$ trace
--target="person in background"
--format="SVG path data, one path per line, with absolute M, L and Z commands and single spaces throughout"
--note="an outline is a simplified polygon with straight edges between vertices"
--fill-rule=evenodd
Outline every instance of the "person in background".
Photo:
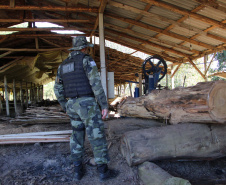
M 61 106 L 70 118 L 73 131 L 70 140 L 71 157 L 75 167 L 75 171 L 74 180 L 81 180 L 84 174 L 83 161 L 85 133 L 87 135 L 93 150 L 95 162 L 99 173 L 100 179 L 102 181 L 118 176 L 119 172 L 108 168 L 109 157 L 108 153 L 106 137 L 104 131 L 104 124 L 102 119 L 105 119 L 108 113 L 108 104 L 105 93 L 103 89 L 97 67 L 95 62 L 88 54 L 88 47 L 93 47 L 94 44 L 88 43 L 85 36 L 78 36 L 73 38 L 72 42 L 73 48 L 69 49 L 71 52 L 66 60 L 64 60 L 58 69 L 54 87 L 55 94 Z M 100 111 L 99 104 L 101 108 Z

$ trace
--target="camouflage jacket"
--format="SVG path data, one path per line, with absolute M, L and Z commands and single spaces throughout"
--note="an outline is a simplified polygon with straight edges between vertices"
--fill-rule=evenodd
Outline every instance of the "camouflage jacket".
M 94 93 L 95 97 L 97 101 L 101 107 L 102 111 L 104 109 L 108 109 L 108 105 L 105 93 L 103 89 L 98 71 L 98 69 L 95 62 L 94 61 L 90 56 L 85 56 L 83 60 L 83 67 L 87 76 L 89 80 L 89 82 Z M 63 109 L 65 110 L 65 105 L 67 101 L 66 97 L 64 95 L 64 90 L 62 78 L 60 74 L 61 66 L 61 64 L 58 68 L 57 74 L 54 87 L 54 91 L 58 101 Z M 74 51 L 70 53 L 68 57 L 71 57 L 72 55 L 76 55 L 81 53 L 81 51 Z

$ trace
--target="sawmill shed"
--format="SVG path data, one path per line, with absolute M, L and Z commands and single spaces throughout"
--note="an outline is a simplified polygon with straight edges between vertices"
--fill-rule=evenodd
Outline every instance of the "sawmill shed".
M 167 65 L 160 64 L 161 69 L 165 68 L 166 84 L 173 78 L 183 64 L 189 64 L 203 78 L 203 82 L 191 87 L 178 87 L 171 90 L 167 88 L 154 90 L 145 96 L 136 97 L 121 97 L 111 108 L 118 111 L 122 117 L 109 114 L 108 119 L 104 121 L 112 167 L 119 169 L 120 173 L 119 177 L 104 184 L 121 185 L 158 185 L 162 184 L 185 185 L 213 185 L 226 183 L 226 142 L 225 138 L 226 126 L 226 81 L 208 81 L 208 77 L 215 76 L 226 78 L 226 73 L 207 74 L 217 53 L 226 50 L 226 0 L 37 0 L 0 0 L 0 145 L 0 184 L 73 184 L 73 167 L 70 157 L 69 139 L 72 131 L 69 116 L 62 110 L 57 101 L 49 101 L 43 100 L 43 86 L 55 80 L 58 67 L 68 56 L 72 45 L 72 38 L 83 34 L 95 46 L 88 51 L 94 59 L 98 67 L 105 92 L 110 89 L 108 81 L 113 80 L 113 90 L 126 83 L 135 83 L 142 86 L 142 66 L 147 56 L 155 56 L 163 58 Z M 86 174 L 79 184 L 85 185 L 100 184 L 95 168 L 86 165 Z M 89 144 L 85 142 L 85 153 L 84 162 L 93 157 Z M 203 71 L 196 64 L 196 59 L 201 59 L 203 64 Z M 11 97 L 9 102 L 9 93 Z
M 141 68 L 143 60 L 133 55 L 138 52 L 142 52 L 148 55 L 158 55 L 162 57 L 167 61 L 168 67 L 168 72 L 172 78 L 183 63 L 190 63 L 205 80 L 207 77 L 207 71 L 212 63 L 212 58 L 207 59 L 207 55 L 224 50 L 226 41 L 225 34 L 226 3 L 222 0 L 212 1 L 194 0 L 190 1 L 186 0 L 180 1 L 175 0 L 171 1 L 139 0 L 125 1 L 101 0 L 42 0 L 38 1 L 28 0 L 0 0 L 0 12 L 1 16 L 0 23 L 0 53 L 0 86 L 3 91 L 4 88 L 4 76 L 8 87 L 12 92 L 13 86 L 13 82 L 15 79 L 15 88 L 30 89 L 42 89 L 42 85 L 54 80 L 58 66 L 68 55 L 68 50 L 71 46 L 71 37 L 79 35 L 83 35 L 90 37 L 90 41 L 96 45 L 91 52 L 99 68 L 106 68 L 107 71 L 114 72 L 114 77 L 115 85 L 123 83 L 127 80 L 136 80 L 135 73 L 142 73 Z M 102 51 L 104 46 L 95 43 L 100 34 L 105 39 L 133 49 L 130 53 L 125 53 L 106 47 L 101 55 L 105 56 L 100 59 L 100 50 Z M 204 56 L 204 65 L 205 71 L 200 71 L 194 63 L 194 60 Z M 35 26 L 40 22 L 47 22 L 56 24 L 62 27 L 39 27 Z M 61 34 L 52 31 L 55 30 L 61 30 L 80 31 L 79 33 Z M 26 22 L 26 27 L 14 27 L 12 26 Z M 104 66 L 100 65 L 102 59 Z

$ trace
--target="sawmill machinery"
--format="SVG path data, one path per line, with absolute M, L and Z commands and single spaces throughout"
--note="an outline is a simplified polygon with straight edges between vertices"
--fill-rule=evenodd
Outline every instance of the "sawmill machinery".
M 167 73 L 167 66 L 166 62 L 163 58 L 158 55 L 154 55 L 145 59 L 142 66 L 143 71 L 144 87 L 144 94 L 150 93 L 150 92 L 158 87 L 160 88 L 161 86 L 157 84 L 164 78 Z

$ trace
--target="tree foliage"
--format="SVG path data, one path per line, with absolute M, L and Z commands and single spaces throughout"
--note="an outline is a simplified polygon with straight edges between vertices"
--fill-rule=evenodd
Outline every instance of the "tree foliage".
M 226 51 L 224 50 L 225 51 L 216 53 L 215 59 L 218 61 L 217 64 L 217 65 L 215 69 L 210 69 L 210 73 L 214 73 L 226 71 Z M 215 76 L 211 77 L 211 80 L 214 81 L 218 80 L 222 80 L 222 78 Z

